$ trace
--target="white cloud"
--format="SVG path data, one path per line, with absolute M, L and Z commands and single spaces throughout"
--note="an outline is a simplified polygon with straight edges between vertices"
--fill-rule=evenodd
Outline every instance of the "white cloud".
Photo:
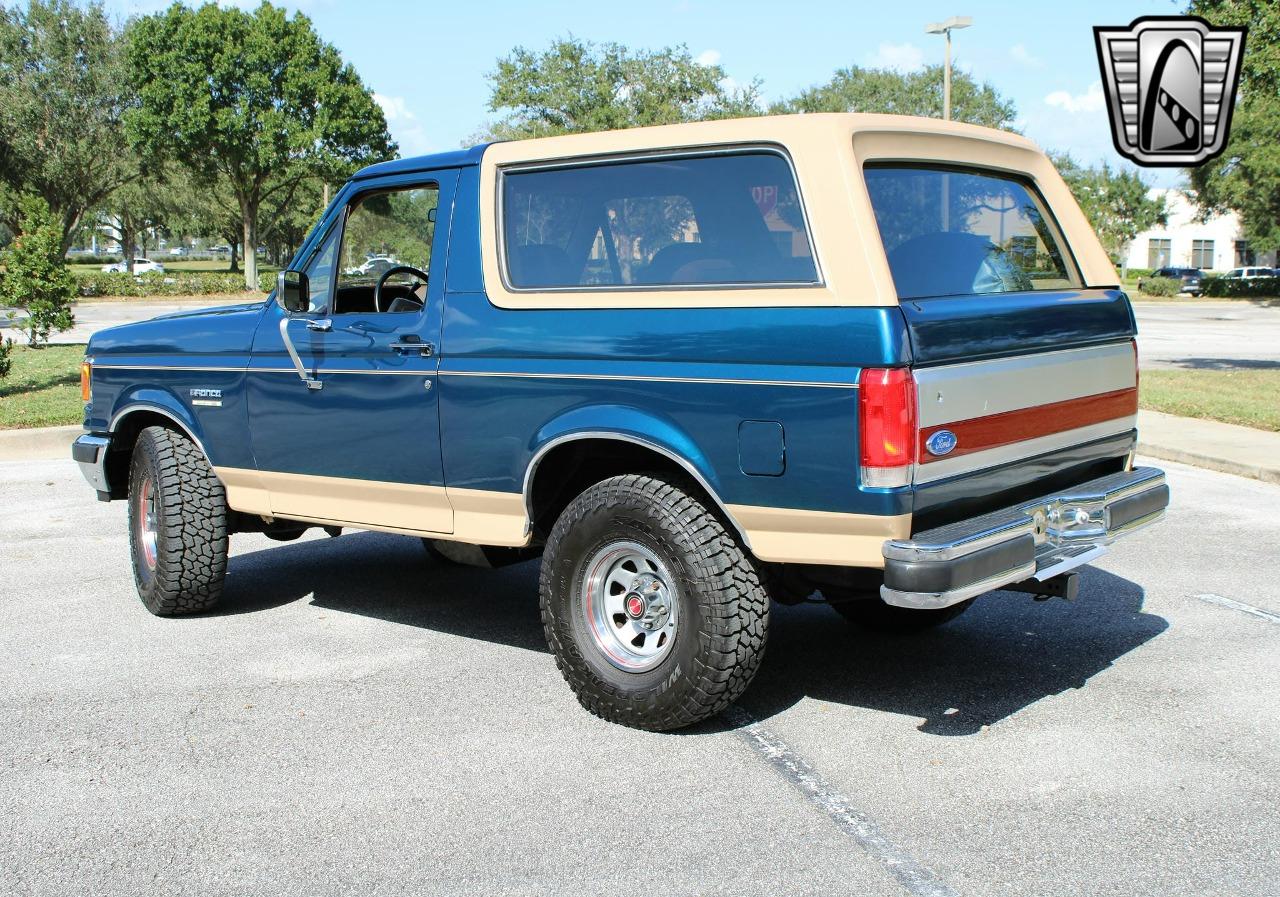
M 1025 66 L 1035 68 L 1039 68 L 1043 66 L 1042 60 L 1030 53 L 1024 44 L 1018 43 L 1010 48 L 1009 55 L 1014 61 Z
M 399 121 L 413 121 L 416 117 L 408 107 L 403 97 L 385 95 L 374 91 L 373 97 L 383 111 L 388 123 Z
M 715 49 L 707 49 L 698 55 L 694 61 L 700 65 L 709 66 L 719 65 L 722 56 L 720 51 Z
M 1102 86 L 1100 81 L 1095 81 L 1084 94 L 1072 95 L 1069 91 L 1061 90 L 1053 92 L 1045 97 L 1044 102 L 1049 105 L 1060 108 L 1071 114 L 1083 112 L 1087 113 L 1101 111 L 1105 106 L 1105 99 Z
M 400 156 L 405 158 L 429 154 L 435 152 L 439 149 L 429 137 L 426 129 L 420 125 L 401 126 L 391 126 L 392 136 L 398 144 Z
M 924 63 L 924 53 L 922 49 L 910 43 L 894 44 L 886 42 L 880 44 L 876 54 L 866 59 L 866 66 L 873 68 L 881 68 L 907 72 L 916 70 L 922 67 Z

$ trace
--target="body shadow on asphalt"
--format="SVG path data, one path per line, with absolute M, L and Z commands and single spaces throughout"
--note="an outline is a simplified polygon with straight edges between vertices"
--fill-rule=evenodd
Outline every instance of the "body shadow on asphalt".
M 1085 686 L 1088 680 L 1169 628 L 1165 618 L 1142 611 L 1143 589 L 1123 578 L 1093 567 L 1083 569 L 1079 599 L 1038 601 L 1023 593 L 997 592 L 982 597 L 961 617 L 934 630 L 907 636 L 889 636 L 856 629 L 824 605 L 773 606 L 768 651 L 757 677 L 740 703 L 760 720 L 780 713 L 804 698 L 921 718 L 920 732 L 948 736 L 972 735 L 1048 696 Z M 537 599 L 538 562 L 488 570 L 444 564 L 428 556 L 417 539 L 357 531 L 334 539 L 307 540 L 231 557 L 223 601 L 215 615 L 261 612 L 308 597 L 318 607 L 546 653 Z M 722 720 L 685 730 L 691 735 L 734 727 Z

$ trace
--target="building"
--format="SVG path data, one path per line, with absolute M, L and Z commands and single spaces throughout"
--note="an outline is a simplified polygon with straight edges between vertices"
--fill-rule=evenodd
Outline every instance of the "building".
M 1238 217 L 1233 213 L 1211 217 L 1202 222 L 1197 221 L 1198 207 L 1179 189 L 1152 189 L 1149 194 L 1153 197 L 1164 196 L 1168 215 L 1168 224 L 1139 233 L 1130 245 L 1125 261 L 1126 268 L 1193 267 L 1208 271 L 1224 272 L 1237 267 L 1257 265 L 1271 267 L 1276 265 L 1276 253 L 1252 251 L 1242 235 Z

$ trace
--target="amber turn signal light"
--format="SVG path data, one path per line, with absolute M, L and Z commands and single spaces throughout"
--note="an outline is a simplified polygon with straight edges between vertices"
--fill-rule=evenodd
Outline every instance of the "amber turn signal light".
M 82 362 L 80 370 L 81 396 L 85 403 L 89 403 L 91 396 L 91 365 L 87 360 Z

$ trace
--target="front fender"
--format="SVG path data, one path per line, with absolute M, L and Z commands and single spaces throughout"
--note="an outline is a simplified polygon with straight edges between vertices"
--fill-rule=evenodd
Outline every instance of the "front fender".
M 147 411 L 161 414 L 178 424 L 197 444 L 208 458 L 205 434 L 199 421 L 171 389 L 154 385 L 140 385 L 122 391 L 116 398 L 111 410 L 108 430 L 113 433 L 120 429 L 131 414 Z

